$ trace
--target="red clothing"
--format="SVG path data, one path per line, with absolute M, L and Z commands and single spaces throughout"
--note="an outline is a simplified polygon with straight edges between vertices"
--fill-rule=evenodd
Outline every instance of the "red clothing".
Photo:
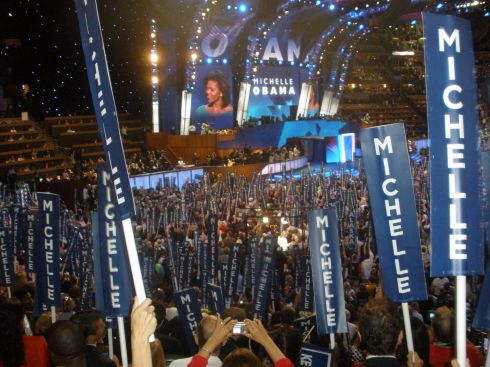
M 191 361 L 188 365 L 188 367 L 206 367 L 207 365 L 207 359 L 199 355 L 194 355 L 194 356 Z M 274 365 L 276 367 L 294 367 L 294 366 L 288 358 L 284 358 L 282 359 L 277 361 Z
M 44 337 L 40 336 L 29 336 L 23 335 L 23 339 L 25 358 L 26 363 L 21 366 L 25 367 L 48 367 L 49 365 L 48 347 Z M 0 362 L 0 367 L 4 367 L 4 363 Z
M 431 344 L 429 354 L 429 364 L 433 367 L 444 367 L 451 364 L 451 360 L 455 358 L 455 349 L 451 346 L 443 346 Z M 483 364 L 483 356 L 481 352 L 472 344 L 468 343 L 466 348 L 467 358 L 469 359 L 471 367 L 481 367 Z

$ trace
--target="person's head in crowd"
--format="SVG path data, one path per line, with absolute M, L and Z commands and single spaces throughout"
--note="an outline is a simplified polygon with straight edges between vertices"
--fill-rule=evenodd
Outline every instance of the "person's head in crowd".
M 292 363 L 295 364 L 299 361 L 301 353 L 302 340 L 302 336 L 300 331 L 294 327 L 290 325 L 281 324 L 273 327 L 269 334 L 270 337 L 279 348 Z
M 86 365 L 85 352 L 85 344 L 83 332 L 77 324 L 71 321 L 65 320 L 61 320 L 50 326 L 45 335 L 51 360 L 55 367 L 59 366 L 68 367 L 83 367 Z
M 16 287 L 14 288 L 12 294 L 13 297 L 18 299 L 20 302 L 24 310 L 24 312 L 27 312 L 32 311 L 33 307 L 33 300 L 32 295 L 29 289 L 26 285 L 22 285 L 24 286 Z
M 83 333 L 86 344 L 95 344 L 104 336 L 105 328 L 105 324 L 99 312 L 97 311 L 82 311 L 75 314 L 70 320 L 78 324 L 81 329 Z
M 23 313 L 22 312 L 20 305 L 6 303 L 0 305 L 0 361 L 5 366 L 13 366 L 17 367 L 23 364 L 25 357 L 21 323 Z
M 202 348 L 213 333 L 214 329 L 216 328 L 216 324 L 218 319 L 214 316 L 207 316 L 201 320 L 198 326 L 197 330 L 197 334 L 195 337 L 198 348 Z M 215 354 L 219 354 L 219 347 L 218 350 L 213 352 Z
M 227 355 L 223 360 L 222 367 L 261 367 L 262 364 L 259 358 L 252 352 L 248 349 L 244 348 L 237 348 Z
M 225 308 L 220 316 L 223 320 L 229 317 L 234 320 L 236 320 L 240 322 L 243 322 L 247 317 L 245 310 L 241 308 L 237 307 L 228 307 L 230 308 Z
M 293 307 L 286 306 L 281 309 L 280 314 L 281 323 L 284 324 L 289 325 L 293 325 L 294 321 L 294 320 L 298 318 L 298 316 L 296 312 Z
M 35 335 L 44 335 L 45 333 L 49 328 L 52 324 L 52 319 L 51 312 L 47 311 L 49 312 L 44 312 L 40 315 L 35 324 L 34 331 Z M 59 315 L 57 313 L 56 318 L 57 321 L 59 319 Z
M 279 311 L 275 311 L 271 314 L 270 319 L 270 327 L 281 324 L 281 312 Z
M 432 334 L 435 341 L 443 343 L 452 344 L 454 339 L 455 331 L 455 315 L 454 310 L 446 306 L 443 306 L 436 309 L 434 316 L 432 319 L 431 324 Z
M 411 326 L 413 338 L 414 348 L 418 355 L 424 362 L 424 366 L 429 366 L 429 354 L 430 344 L 429 333 L 426 325 L 421 320 L 416 317 L 411 317 Z M 397 349 L 396 355 L 399 362 L 403 365 L 407 365 L 407 356 L 408 352 L 407 343 L 406 337 L 403 331 L 403 338 Z
M 386 299 L 373 299 L 364 305 L 359 314 L 359 329 L 361 336 L 361 347 L 370 355 L 376 355 L 380 356 L 387 355 L 394 355 L 401 328 L 393 308 L 391 304 Z

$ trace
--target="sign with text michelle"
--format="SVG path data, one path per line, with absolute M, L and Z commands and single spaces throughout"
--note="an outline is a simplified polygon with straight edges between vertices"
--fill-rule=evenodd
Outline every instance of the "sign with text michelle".
M 37 247 L 36 270 L 36 274 L 37 288 L 40 294 L 39 300 L 41 305 L 50 306 L 59 306 L 60 283 L 59 264 L 60 225 L 59 227 L 60 217 L 60 199 L 58 195 L 49 193 L 37 193 L 38 203 L 38 225 L 36 226 L 35 241 L 35 246 Z
M 10 236 L 9 231 L 7 227 L 0 227 L 0 286 L 12 286 L 15 281 L 14 260 L 13 247 L 10 241 Z
M 105 156 L 111 176 L 111 180 L 115 193 L 116 209 L 121 220 L 128 218 L 135 212 L 134 205 L 120 133 L 116 108 L 107 63 L 97 7 L 95 0 L 75 0 L 81 38 L 85 59 L 91 94 Z
M 425 280 L 414 195 L 413 190 L 411 172 L 405 133 L 403 124 L 399 123 L 360 130 L 360 138 L 367 178 L 372 213 L 378 249 L 380 256 L 380 264 L 383 275 L 383 289 L 389 299 L 394 302 L 404 302 L 427 299 Z
M 202 318 L 200 307 L 195 290 L 193 288 L 174 293 L 174 300 L 178 311 L 180 322 L 183 327 L 190 352 L 193 354 L 197 352 L 197 348 L 195 344 L 194 337 L 197 333 L 198 325 Z
M 215 314 L 221 314 L 223 311 L 225 307 L 223 294 L 222 287 L 211 283 L 207 284 L 209 294 L 208 295 L 208 301 L 210 310 Z
M 318 334 L 321 335 L 332 333 L 346 333 L 347 329 L 341 261 L 340 256 L 340 245 L 338 231 L 338 224 L 335 209 L 317 209 L 308 211 L 308 222 L 309 238 L 311 262 L 316 318 Z
M 264 238 L 260 269 L 258 273 L 257 285 L 255 289 L 255 296 L 253 300 L 253 305 L 252 310 L 254 317 L 260 319 L 261 322 L 265 324 L 268 322 L 268 314 L 271 290 L 272 276 L 275 266 L 275 250 L 277 246 L 277 239 L 269 236 Z
M 448 276 L 481 274 L 484 270 L 482 237 L 480 228 L 479 197 L 479 165 L 476 85 L 475 81 L 473 43 L 470 21 L 453 16 L 423 13 L 423 22 L 425 42 L 424 49 L 428 114 L 428 128 L 430 144 L 430 191 L 431 241 L 432 245 L 431 276 Z
M 98 259 L 101 270 L 102 283 L 98 286 L 103 288 L 103 295 L 104 315 L 109 316 L 126 316 L 129 314 L 132 292 L 132 288 L 129 273 L 129 265 L 123 239 L 121 226 L 116 214 L 114 200 L 115 195 L 110 180 L 110 175 L 103 165 L 99 165 L 97 173 L 98 182 L 97 184 L 98 206 L 99 204 L 98 213 L 99 234 L 98 241 L 100 258 Z

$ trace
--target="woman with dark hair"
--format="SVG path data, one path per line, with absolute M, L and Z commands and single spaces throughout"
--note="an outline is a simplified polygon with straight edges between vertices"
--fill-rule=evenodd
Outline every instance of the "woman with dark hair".
M 48 367 L 48 353 L 47 344 L 44 338 L 39 336 L 29 336 L 23 335 L 23 330 L 22 326 L 23 314 L 22 309 L 20 305 L 10 304 L 7 303 L 0 305 L 0 367 L 18 367 L 22 366 L 35 367 Z
M 423 362 L 423 366 L 426 367 L 430 366 L 429 361 L 429 353 L 430 345 L 429 334 L 428 330 L 426 326 L 422 321 L 415 317 L 411 317 L 411 326 L 413 338 L 414 348 L 415 351 Z M 403 331 L 403 340 L 397 348 L 396 355 L 398 360 L 403 366 L 407 366 L 407 357 L 408 353 L 406 337 Z
M 224 74 L 221 71 L 217 70 L 207 74 L 204 80 L 205 92 L 207 103 L 197 108 L 195 112 L 195 118 L 197 123 L 210 123 L 213 128 L 220 128 L 229 127 L 231 124 L 233 116 L 233 108 L 230 102 L 230 98 L 231 92 L 228 80 Z

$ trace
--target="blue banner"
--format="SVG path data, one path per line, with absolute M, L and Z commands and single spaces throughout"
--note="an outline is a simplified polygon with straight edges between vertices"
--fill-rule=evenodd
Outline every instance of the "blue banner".
M 97 173 L 98 181 L 97 185 L 98 207 L 98 221 L 99 227 L 98 238 L 94 232 L 94 250 L 97 243 L 99 246 L 98 252 L 100 255 L 100 259 L 94 257 L 94 267 L 97 259 L 99 263 L 101 274 L 101 282 L 96 284 L 97 287 L 102 289 L 104 315 L 109 316 L 128 316 L 130 309 L 132 293 L 132 285 L 130 277 L 129 266 L 121 229 L 115 210 L 114 199 L 115 195 L 110 180 L 110 173 L 100 164 Z
M 21 225 L 22 225 L 21 215 L 22 207 L 19 205 L 14 205 L 11 207 L 12 211 L 11 219 L 12 217 L 12 230 L 11 235 L 12 233 L 11 239 L 13 247 L 13 252 L 16 257 L 21 253 L 22 248 L 22 229 Z
M 195 344 L 194 337 L 196 334 L 198 325 L 202 318 L 201 312 L 195 291 L 194 289 L 189 289 L 174 293 L 174 299 L 178 311 L 179 317 L 185 332 L 186 338 L 191 354 L 197 353 L 197 348 Z
M 92 297 L 93 289 L 92 284 L 93 272 L 92 251 L 91 244 L 90 244 L 86 227 L 80 228 L 81 239 L 80 244 L 81 256 L 79 257 L 80 261 L 79 285 L 80 287 L 80 303 L 79 301 L 80 310 L 87 310 L 92 308 Z
M 483 283 L 480 292 L 478 304 L 475 315 L 473 323 L 473 327 L 480 330 L 484 330 L 490 333 L 490 262 L 489 262 Z
M 430 144 L 430 213 L 432 250 L 431 255 L 431 277 L 483 274 L 484 269 L 482 236 L 480 226 L 478 179 L 479 175 L 478 130 L 477 100 L 474 67 L 473 41 L 470 21 L 453 16 L 422 13 L 425 42 L 424 50 L 428 114 L 428 128 Z
M 239 266 L 240 245 L 235 243 L 231 245 L 230 250 L 228 257 L 228 274 L 226 278 L 227 279 L 226 290 L 226 296 L 225 301 L 226 307 L 231 307 L 232 300 L 235 295 L 237 291 L 237 285 L 238 281 L 239 269 L 238 264 Z
M 58 306 L 60 302 L 59 296 L 60 292 L 59 255 L 59 223 L 60 199 L 58 195 L 49 193 L 37 193 L 38 201 L 38 223 L 37 230 L 35 234 L 35 245 L 38 249 L 38 256 L 36 256 L 36 279 L 40 305 L 51 306 Z
M 96 2 L 95 0 L 75 0 L 81 38 L 84 53 L 92 99 L 97 120 L 101 139 L 105 154 L 106 161 L 111 175 L 111 181 L 115 191 L 116 210 L 121 220 L 127 219 L 135 212 L 134 205 L 120 132 L 116 108 L 114 100 L 106 58 Z
M 253 300 L 253 312 L 254 318 L 260 319 L 263 324 L 267 324 L 268 320 L 268 315 L 272 277 L 274 268 L 276 243 L 277 239 L 270 237 L 264 237 L 261 266 L 258 273 L 259 275 L 255 292 L 255 296 Z
M 302 345 L 299 367 L 310 367 L 315 366 L 330 367 L 333 357 L 333 350 L 318 346 L 319 345 L 307 344 L 306 343 Z
M 427 293 L 416 212 L 408 150 L 403 123 L 361 129 L 360 135 L 364 164 L 366 171 L 372 213 L 376 213 L 373 218 L 381 269 L 383 274 L 383 289 L 387 297 L 394 302 L 404 302 L 427 299 Z
M 218 246 L 218 230 L 217 215 L 210 215 L 209 222 L 209 245 L 210 267 L 210 279 L 213 283 L 217 283 L 218 262 L 217 264 L 218 258 L 217 248 Z
M 313 315 L 309 317 L 305 317 L 294 320 L 293 326 L 301 332 L 303 341 L 308 341 L 310 340 L 312 335 L 316 335 L 316 333 L 314 329 L 316 328 L 316 317 L 317 316 Z
M 223 294 L 221 286 L 213 285 L 215 284 L 208 283 L 207 285 L 209 294 L 208 297 L 209 307 L 211 311 L 215 314 L 221 314 L 223 311 L 225 307 Z
M 0 285 L 8 287 L 12 286 L 15 282 L 14 257 L 12 245 L 10 239 L 10 235 L 7 227 L 0 227 Z
M 27 251 L 26 256 L 26 272 L 31 273 L 35 273 L 35 259 L 34 255 L 35 253 L 34 249 L 35 243 L 34 238 L 35 228 L 35 224 L 36 218 L 33 212 L 29 209 L 27 213 L 25 233 L 25 238 Z
M 302 267 L 303 270 L 301 274 L 302 283 L 301 288 L 301 303 L 300 310 L 308 312 L 313 312 L 313 287 L 312 276 L 311 261 L 311 257 L 309 255 L 303 256 Z
M 315 305 L 317 326 L 319 335 L 331 333 L 346 333 L 347 329 L 341 261 L 337 219 L 335 209 L 317 209 L 308 211 L 308 220 L 309 240 Z

